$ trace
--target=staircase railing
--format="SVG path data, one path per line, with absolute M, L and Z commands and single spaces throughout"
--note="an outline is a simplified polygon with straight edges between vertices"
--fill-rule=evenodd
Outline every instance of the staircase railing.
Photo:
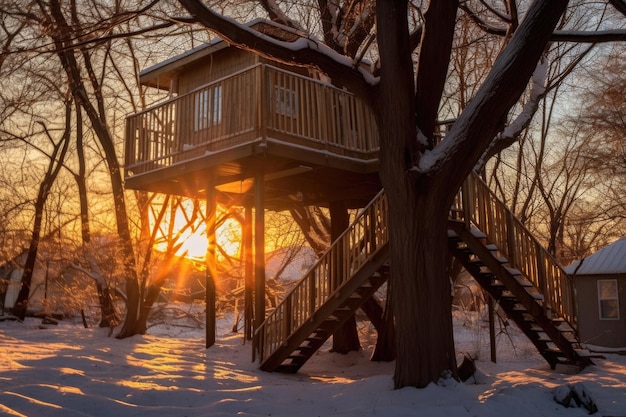
M 295 330 L 312 318 L 317 310 L 328 300 L 339 287 L 372 258 L 374 254 L 388 242 L 388 205 L 383 189 L 368 206 L 361 211 L 351 225 L 296 285 L 280 304 L 273 310 L 255 333 L 255 351 L 259 353 L 260 362 L 275 352 Z M 468 227 L 475 227 L 486 235 L 489 242 L 496 245 L 511 267 L 523 274 L 544 295 L 544 308 L 549 309 L 575 327 L 577 321 L 573 282 L 554 258 L 477 175 L 471 175 L 464 183 L 450 211 L 451 218 L 465 221 Z
M 570 325 L 576 326 L 576 307 L 574 289 L 572 281 L 552 255 L 545 249 L 525 226 L 516 218 L 512 212 L 477 175 L 471 175 L 464 184 L 455 202 L 455 213 L 462 212 L 464 220 L 468 227 L 473 225 L 487 236 L 489 242 L 496 245 L 498 249 L 507 259 L 511 267 L 519 271 L 536 286 L 544 297 L 544 308 L 551 308 L 553 313 L 567 320 Z
M 337 289 L 372 258 L 388 241 L 387 213 L 388 207 L 384 191 L 381 190 L 368 206 L 361 211 L 347 230 L 339 237 L 301 280 L 296 285 L 280 304 L 271 312 L 255 333 L 255 346 L 261 362 L 275 352 L 294 331 L 313 317 L 315 313 L 333 294 Z

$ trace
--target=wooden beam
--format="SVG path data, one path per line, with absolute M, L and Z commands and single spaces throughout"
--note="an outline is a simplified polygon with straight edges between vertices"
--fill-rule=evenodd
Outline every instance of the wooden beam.
M 244 278 L 244 336 L 245 340 L 252 340 L 252 334 L 254 313 L 253 299 L 254 281 L 253 238 L 252 227 L 253 213 L 252 206 L 246 203 L 242 239 L 245 265 Z
M 208 243 L 206 258 L 205 294 L 206 310 L 206 349 L 215 344 L 216 326 L 216 310 L 215 306 L 216 300 L 216 288 L 215 284 L 216 272 L 216 203 L 214 181 L 214 176 L 212 173 L 208 176 L 206 192 L 206 231 Z
M 255 329 L 258 329 L 265 319 L 265 245 L 264 212 L 265 208 L 264 193 L 264 180 L 262 171 L 258 171 L 255 177 L 255 232 L 254 236 L 255 250 L 255 323 Z

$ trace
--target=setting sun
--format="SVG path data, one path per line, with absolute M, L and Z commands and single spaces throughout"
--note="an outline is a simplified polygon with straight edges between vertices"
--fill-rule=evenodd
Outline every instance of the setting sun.
M 204 208 L 190 200 L 179 200 L 170 203 L 169 211 L 170 216 L 164 216 L 159 225 L 155 224 L 157 217 L 156 208 L 154 209 L 150 218 L 152 228 L 158 227 L 158 231 L 155 245 L 156 249 L 163 252 L 167 250 L 168 245 L 181 245 L 175 255 L 203 260 L 206 255 L 208 243 L 206 232 L 205 217 L 199 214 L 203 212 Z M 215 252 L 218 260 L 226 255 L 233 257 L 240 256 L 241 226 L 239 222 L 232 218 L 225 218 L 216 230 L 216 240 L 220 249 Z M 218 209 L 218 217 L 228 215 L 225 211 Z M 169 221 L 173 212 L 174 224 L 170 226 Z

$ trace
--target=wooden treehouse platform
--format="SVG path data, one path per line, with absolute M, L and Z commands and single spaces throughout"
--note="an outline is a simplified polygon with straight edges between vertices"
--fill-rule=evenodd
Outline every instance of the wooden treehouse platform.
M 261 184 L 264 203 L 260 210 L 289 208 L 292 203 L 323 206 L 340 199 L 349 207 L 364 208 L 349 227 L 265 320 L 256 322 L 254 344 L 261 368 L 268 371 L 296 372 L 333 333 L 384 284 L 390 272 L 387 218 L 387 201 L 378 178 L 378 157 L 377 128 L 370 110 L 351 94 L 322 82 L 262 63 L 194 89 L 127 118 L 126 131 L 125 178 L 127 188 L 204 198 L 217 189 L 222 199 L 238 204 L 258 193 Z M 460 191 L 451 210 L 448 235 L 450 253 L 456 257 L 528 337 L 550 365 L 567 364 L 582 367 L 590 363 L 576 336 L 577 319 L 572 280 L 480 179 L 471 175 Z M 265 311 L 264 304 L 258 304 L 256 311 Z M 263 292 L 263 279 L 257 291 Z M 263 263 L 262 252 L 257 259 Z
M 217 189 L 225 194 L 242 195 L 251 192 L 253 178 L 262 178 L 265 185 L 265 198 L 267 207 L 281 208 L 292 200 L 308 205 L 326 205 L 330 200 L 345 199 L 351 207 L 363 207 L 381 188 L 378 176 L 378 148 L 377 129 L 370 109 L 351 94 L 319 81 L 265 64 L 258 64 L 173 98 L 127 118 L 126 123 L 125 178 L 127 188 L 198 197 L 206 196 L 207 178 L 212 175 Z

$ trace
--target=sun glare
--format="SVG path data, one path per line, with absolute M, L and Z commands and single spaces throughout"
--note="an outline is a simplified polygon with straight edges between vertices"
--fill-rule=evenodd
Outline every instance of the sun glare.
M 176 254 L 182 256 L 198 260 L 203 260 L 206 256 L 208 244 L 206 233 L 206 226 L 201 219 L 196 219 L 194 224 L 190 227 L 189 222 L 190 217 L 189 212 L 189 208 L 184 205 L 177 208 L 174 218 L 174 224 L 170 235 L 177 237 L 177 242 L 182 243 Z M 240 255 L 241 226 L 235 219 L 227 219 L 216 229 L 216 239 L 220 249 L 216 251 L 218 261 L 226 255 L 232 257 L 236 257 Z M 155 248 L 160 251 L 165 252 L 169 243 L 166 235 L 169 228 L 168 220 L 164 219 L 161 224 Z M 154 213 L 150 219 L 152 227 L 156 227 L 154 223 Z

